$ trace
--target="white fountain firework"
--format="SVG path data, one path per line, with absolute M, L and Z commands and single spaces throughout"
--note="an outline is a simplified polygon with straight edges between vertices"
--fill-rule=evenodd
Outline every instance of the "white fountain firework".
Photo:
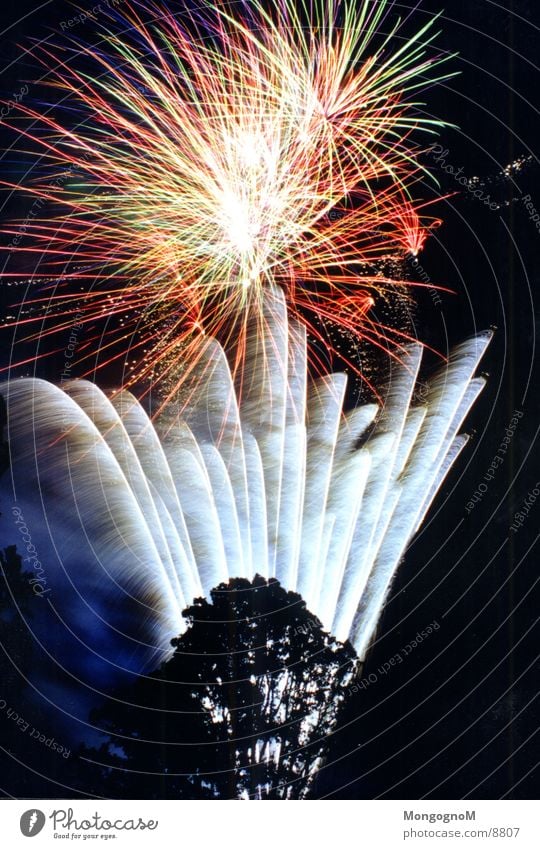
M 382 405 L 368 404 L 343 412 L 346 374 L 335 374 L 308 381 L 305 329 L 289 319 L 280 290 L 269 290 L 264 301 L 264 333 L 258 324 L 248 340 L 241 380 L 233 381 L 226 352 L 214 338 L 203 338 L 198 366 L 182 384 L 182 397 L 171 398 L 153 422 L 135 397 L 125 390 L 107 395 L 89 381 L 74 380 L 59 386 L 34 378 L 15 379 L 0 388 L 7 402 L 12 475 L 17 508 L 27 527 L 42 570 L 43 611 L 32 624 L 36 637 L 59 665 L 94 689 L 116 684 L 125 671 L 148 672 L 171 653 L 170 640 L 185 628 L 181 611 L 197 597 L 208 596 L 213 587 L 235 577 L 275 577 L 285 589 L 299 592 L 309 608 L 340 641 L 350 640 L 361 660 L 365 657 L 397 567 L 447 473 L 469 438 L 457 432 L 485 381 L 474 374 L 491 336 L 484 332 L 460 345 L 432 381 L 421 403 L 413 400 L 423 347 L 413 344 L 393 371 Z

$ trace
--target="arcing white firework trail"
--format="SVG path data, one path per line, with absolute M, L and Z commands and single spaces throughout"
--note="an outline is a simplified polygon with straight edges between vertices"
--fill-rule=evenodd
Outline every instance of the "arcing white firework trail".
M 433 221 L 422 220 L 410 195 L 420 172 L 412 130 L 434 128 L 409 98 L 433 65 L 425 55 L 429 26 L 391 51 L 395 26 L 373 46 L 388 6 L 383 2 L 317 4 L 303 9 L 315 24 L 305 32 L 292 3 L 282 1 L 271 16 L 257 3 L 242 4 L 252 17 L 238 18 L 223 3 L 192 21 L 198 40 L 168 15 L 147 26 L 132 9 L 124 15 L 136 36 L 134 45 L 109 33 L 106 52 L 86 52 L 108 76 L 77 74 L 66 61 L 56 72 L 58 86 L 94 121 L 72 131 L 22 105 L 28 117 L 43 122 L 46 132 L 37 138 L 53 167 L 77 162 L 84 174 L 64 192 L 42 184 L 34 192 L 68 207 L 63 220 L 35 222 L 33 234 L 50 276 L 75 242 L 86 271 L 67 271 L 67 282 L 97 280 L 79 299 L 83 325 L 132 309 L 151 317 L 136 344 L 150 352 L 137 377 L 157 371 L 164 396 L 152 420 L 127 386 L 109 395 L 83 379 L 55 385 L 29 377 L 4 384 L 16 505 L 45 564 L 46 598 L 32 625 L 37 642 L 71 680 L 56 687 L 45 668 L 37 670 L 38 684 L 51 700 L 78 684 L 77 700 L 109 690 L 129 673 L 150 672 L 170 651 L 170 640 L 183 628 L 182 611 L 196 598 L 233 578 L 275 577 L 285 589 L 298 592 L 326 629 L 365 657 L 396 568 L 447 473 L 467 440 L 458 429 L 484 382 L 474 374 L 489 337 L 483 334 L 457 347 L 420 405 L 413 400 L 423 347 L 395 331 L 395 357 L 388 387 L 376 387 L 380 402 L 343 411 L 347 376 L 331 373 L 310 381 L 308 333 L 329 344 L 320 326 L 334 325 L 357 341 L 382 345 L 393 332 L 368 320 L 369 307 L 392 290 L 393 282 L 374 270 L 377 262 L 398 261 L 421 249 Z M 72 293 L 61 291 L 45 301 L 56 317 L 55 333 L 71 325 Z M 116 358 L 118 336 L 103 342 L 103 357 Z M 153 320 L 173 315 L 160 338 Z
M 171 400 L 154 423 L 127 390 L 108 397 L 87 381 L 67 382 L 61 389 L 41 380 L 25 379 L 9 383 L 7 390 L 13 474 L 25 515 L 35 517 L 42 508 L 60 565 L 50 567 L 51 604 L 88 646 L 105 646 L 115 628 L 114 657 L 127 657 L 132 644 L 129 667 L 151 668 L 156 650 L 164 651 L 181 626 L 181 611 L 194 599 L 233 577 L 276 577 L 285 589 L 300 592 L 308 607 L 341 642 L 349 638 L 361 658 L 365 656 L 395 570 L 447 472 L 468 439 L 457 431 L 485 381 L 473 376 L 490 337 L 485 333 L 460 345 L 434 380 L 424 403 L 412 402 L 422 347 L 412 345 L 403 364 L 396 366 L 381 410 L 373 403 L 342 414 L 346 375 L 334 374 L 307 385 L 305 329 L 287 318 L 283 294 L 274 289 L 264 299 L 266 334 L 255 330 L 248 338 L 241 394 L 235 388 L 226 354 L 214 339 L 205 340 L 189 406 L 181 398 Z M 144 615 L 125 615 L 130 606 Z

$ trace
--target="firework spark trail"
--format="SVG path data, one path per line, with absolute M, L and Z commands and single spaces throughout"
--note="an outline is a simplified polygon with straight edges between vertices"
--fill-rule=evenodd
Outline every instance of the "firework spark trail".
M 410 194 L 421 173 L 413 130 L 434 131 L 439 122 L 421 116 L 413 96 L 442 58 L 428 55 L 433 21 L 392 49 L 399 22 L 383 36 L 378 31 L 390 8 L 386 2 L 333 0 L 304 9 L 311 25 L 306 29 L 292 1 L 282 0 L 270 15 L 257 0 L 242 4 L 244 18 L 223 3 L 192 13 L 185 27 L 154 3 L 132 7 L 118 16 L 127 35 L 104 28 L 105 46 L 99 49 L 77 44 L 59 51 L 36 47 L 38 59 L 53 69 L 51 85 L 63 95 L 71 121 L 74 110 L 81 119 L 75 129 L 49 113 L 20 103 L 19 112 L 41 129 L 22 132 L 39 144 L 53 172 L 71 166 L 80 175 L 58 188 L 49 177 L 25 190 L 65 209 L 60 219 L 36 218 L 31 225 L 32 243 L 17 250 L 40 259 L 36 281 L 62 276 L 63 284 L 33 301 L 47 306 L 56 323 L 49 333 L 69 326 L 74 299 L 68 285 L 81 281 L 87 289 L 80 298 L 86 324 L 131 311 L 140 324 L 137 378 L 150 374 L 160 362 L 162 375 L 174 370 L 176 359 L 195 355 L 201 331 L 225 339 L 235 325 L 239 364 L 243 357 L 245 319 L 273 283 L 284 289 L 290 311 L 331 349 L 324 327 L 334 325 L 351 338 L 388 348 L 389 334 L 368 316 L 372 305 L 394 293 L 397 282 L 374 270 L 375 262 L 419 252 L 434 220 L 425 218 Z M 101 346 L 102 354 L 116 360 L 119 341 L 130 339 L 125 326 Z M 389 333 L 399 353 L 404 351 L 405 334 Z M 73 256 L 85 270 L 68 268 Z

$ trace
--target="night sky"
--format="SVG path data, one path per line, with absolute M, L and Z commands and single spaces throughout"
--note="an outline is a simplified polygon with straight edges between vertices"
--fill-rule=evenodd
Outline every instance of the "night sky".
M 434 141 L 439 147 L 424 158 L 441 185 L 423 184 L 426 200 L 445 195 L 435 210 L 444 221 L 418 258 L 430 282 L 453 290 L 435 301 L 428 291 L 418 294 L 414 327 L 419 338 L 441 352 L 481 329 L 498 328 L 481 368 L 490 378 L 463 429 L 474 435 L 443 486 L 426 521 L 397 574 L 376 641 L 363 672 L 365 688 L 351 697 L 330 747 L 330 756 L 315 785 L 317 798 L 534 798 L 537 793 L 538 665 L 537 658 L 538 556 L 533 547 L 540 516 L 540 502 L 533 505 L 518 531 L 510 528 L 540 478 L 537 447 L 539 371 L 535 357 L 537 293 L 540 273 L 540 218 L 532 219 L 540 207 L 539 131 L 537 47 L 540 34 L 540 8 L 535 0 L 496 3 L 491 0 L 421 0 L 414 12 L 415 25 L 442 9 L 437 48 L 457 55 L 447 66 L 460 74 L 423 92 L 427 112 L 457 127 L 444 129 Z M 61 23 L 74 14 L 63 1 L 4 0 L 0 14 L 3 37 L 0 89 L 7 99 L 34 79 L 35 67 L 23 51 L 33 38 L 63 39 Z M 471 501 L 485 477 L 517 410 L 519 420 L 510 444 L 481 497 Z M 11 179 L 27 170 L 31 159 L 8 152 L 2 157 L 2 173 Z M 2 216 L 23 216 L 29 199 L 6 199 Z M 440 627 L 405 657 L 405 647 L 433 621 Z M 2 365 L 10 359 L 10 333 L 3 329 Z M 42 375 L 55 380 L 54 357 L 40 367 Z M 2 283 L 2 306 L 8 313 L 13 291 Z M 384 664 L 398 654 L 404 659 L 385 672 Z M 14 543 L 2 526 L 1 547 Z M 408 14 L 415 4 L 395 3 L 396 8 Z M 92 39 L 92 27 L 88 24 L 78 34 Z M 12 145 L 14 135 L 5 133 L 6 145 Z M 428 357 L 427 374 L 437 361 Z M 169 0 L 172 10 L 182 5 Z

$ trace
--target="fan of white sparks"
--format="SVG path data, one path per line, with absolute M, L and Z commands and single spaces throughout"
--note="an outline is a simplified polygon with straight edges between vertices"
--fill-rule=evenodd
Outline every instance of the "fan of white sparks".
M 474 374 L 491 336 L 484 332 L 460 345 L 432 381 L 421 403 L 414 402 L 422 346 L 411 345 L 401 365 L 395 365 L 382 405 L 367 404 L 343 413 L 346 374 L 333 374 L 311 382 L 307 377 L 305 329 L 288 319 L 282 293 L 270 289 L 264 301 L 265 332 L 258 322 L 248 340 L 240 386 L 233 383 L 226 351 L 213 338 L 205 338 L 196 372 L 184 380 L 182 398 L 171 399 L 153 422 L 133 395 L 124 390 L 107 396 L 93 383 L 78 379 L 59 386 L 31 377 L 12 381 L 0 388 L 8 404 L 9 440 L 16 507 L 32 541 L 29 565 L 41 578 L 46 615 L 34 621 L 34 632 L 45 646 L 54 637 L 56 659 L 91 681 L 94 665 L 101 666 L 100 682 L 121 678 L 123 670 L 149 672 L 172 652 L 169 641 L 185 629 L 182 610 L 217 585 L 234 577 L 276 577 L 285 589 L 300 593 L 307 606 L 340 641 L 350 640 L 361 660 L 365 657 L 394 575 L 408 545 L 468 437 L 457 432 L 485 382 Z M 73 667 L 74 644 L 81 650 Z

